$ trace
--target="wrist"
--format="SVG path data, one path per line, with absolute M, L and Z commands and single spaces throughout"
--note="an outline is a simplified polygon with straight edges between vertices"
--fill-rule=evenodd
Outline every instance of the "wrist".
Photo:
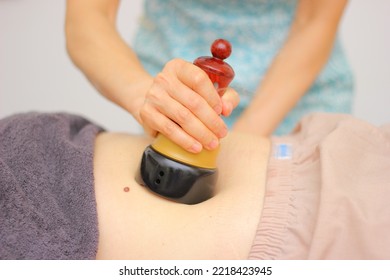
M 141 107 L 144 103 L 146 94 L 153 82 L 153 77 L 147 74 L 137 77 L 134 82 L 130 82 L 125 86 L 121 87 L 118 94 L 118 100 L 115 101 L 116 103 L 130 113 L 139 123 L 140 121 L 139 112 Z

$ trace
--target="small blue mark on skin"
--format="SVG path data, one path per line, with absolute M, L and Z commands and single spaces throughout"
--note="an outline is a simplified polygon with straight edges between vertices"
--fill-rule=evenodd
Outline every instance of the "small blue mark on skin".
M 292 149 L 291 144 L 287 144 L 283 143 L 281 144 L 277 144 L 275 148 L 275 150 L 274 157 L 277 159 L 284 160 L 291 159 L 292 157 Z

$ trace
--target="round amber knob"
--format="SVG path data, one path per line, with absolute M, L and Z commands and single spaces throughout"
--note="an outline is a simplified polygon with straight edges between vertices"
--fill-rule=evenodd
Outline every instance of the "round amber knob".
M 235 75 L 234 71 L 230 65 L 223 60 L 230 56 L 232 49 L 231 44 L 227 41 L 223 39 L 216 39 L 212 44 L 210 49 L 213 57 L 207 56 L 202 56 L 196 59 L 193 63 L 205 71 L 214 85 L 218 92 L 221 97 L 228 86 L 233 79 Z
M 229 57 L 231 53 L 232 49 L 231 44 L 226 40 L 222 39 L 218 39 L 214 41 L 211 46 L 211 52 L 213 56 L 222 60 L 223 60 Z

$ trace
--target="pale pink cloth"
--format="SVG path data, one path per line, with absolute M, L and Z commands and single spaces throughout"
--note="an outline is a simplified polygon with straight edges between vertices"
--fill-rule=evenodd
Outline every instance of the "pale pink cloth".
M 264 208 L 252 249 L 249 256 L 250 259 L 390 259 L 390 126 L 376 127 L 347 115 L 312 114 L 303 119 L 293 133 L 285 137 L 273 138 L 273 152 L 270 159 Z

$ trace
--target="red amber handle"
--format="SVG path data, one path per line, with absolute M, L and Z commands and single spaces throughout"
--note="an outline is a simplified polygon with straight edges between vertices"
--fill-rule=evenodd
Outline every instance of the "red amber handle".
M 197 58 L 193 63 L 206 72 L 216 88 L 220 96 L 222 96 L 227 88 L 234 77 L 235 73 L 231 66 L 223 60 L 229 57 L 231 53 L 232 49 L 231 44 L 227 41 L 223 39 L 216 39 L 211 46 L 211 52 L 213 57 L 208 56 L 204 56 Z

